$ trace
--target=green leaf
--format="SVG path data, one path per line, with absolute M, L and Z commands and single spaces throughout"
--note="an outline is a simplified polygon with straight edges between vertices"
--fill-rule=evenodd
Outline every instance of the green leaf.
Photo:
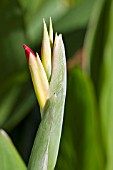
M 21 56 L 23 56 L 24 52 L 22 48 L 22 45 L 25 41 L 25 35 L 23 21 L 23 12 L 20 7 L 17 1 L 12 0 L 11 3 L 7 0 L 1 2 L 0 9 L 0 14 L 1 12 L 0 19 L 1 23 L 0 32 L 0 79 L 0 126 L 3 126 L 3 124 L 7 119 L 10 114 L 11 116 L 11 112 L 13 112 L 13 109 L 20 94 L 20 93 L 22 86 L 26 81 L 26 77 L 28 77 L 25 73 L 25 58 Z
M 16 108 L 15 106 L 14 109 L 11 115 L 8 117 L 7 118 L 6 122 L 4 123 L 2 127 L 8 131 L 12 130 L 16 125 L 22 121 L 29 112 L 29 111 L 34 105 L 36 101 L 35 98 L 34 93 L 31 89 L 27 95 L 27 92 L 24 96 L 24 99 L 21 99 L 21 102 L 19 99 L 18 103 L 20 104 L 16 104 Z
M 53 170 L 55 166 L 58 153 L 59 146 L 61 134 L 63 117 L 64 110 L 64 106 L 66 91 L 66 66 L 65 55 L 64 46 L 62 40 L 61 35 L 57 37 L 53 53 L 53 68 L 51 80 L 50 84 L 49 97 L 44 108 L 43 113 L 44 116 L 40 124 L 36 137 L 33 147 L 28 167 L 28 170 Z
M 20 60 L 20 56 L 22 56 L 23 52 L 23 48 L 22 50 L 21 46 L 25 40 L 24 29 L 23 24 L 22 11 L 16 1 L 12 0 L 12 4 L 11 2 L 10 4 L 8 0 L 3 1 L 5 2 L 2 1 L 0 7 L 1 14 L 0 17 L 1 22 L 0 33 L 1 40 L 0 43 L 0 50 L 1 54 L 0 61 L 0 81 L 1 85 L 3 80 L 3 82 L 7 80 L 8 76 L 11 76 L 14 72 L 16 73 L 23 69 L 25 64 L 25 59 L 22 57 Z M 3 78 L 6 77 L 6 79 Z M 5 14 L 4 12 L 5 10 Z
M 27 169 L 23 161 L 15 148 L 11 140 L 8 136 L 5 131 L 1 130 L 0 131 L 0 169 L 3 170 L 27 170 Z
M 84 45 L 84 53 L 85 51 L 84 60 L 84 68 L 89 71 L 91 72 L 91 76 L 95 87 L 97 98 L 98 98 L 100 90 L 100 81 L 101 67 L 103 59 L 103 54 L 106 41 L 106 37 L 107 33 L 106 31 L 108 20 L 108 13 L 109 9 L 108 4 L 109 2 L 104 0 L 100 0 L 98 3 L 97 1 L 94 7 L 93 12 L 91 16 L 90 21 L 88 28 L 87 34 L 86 35 L 86 39 Z
M 63 170 L 61 169 L 69 170 L 69 169 L 73 170 L 77 169 L 78 170 L 94 170 L 98 169 L 99 170 L 103 169 L 103 167 L 104 157 L 102 153 L 102 149 L 100 139 L 100 129 L 98 125 L 97 108 L 96 109 L 95 96 L 93 86 L 91 80 L 78 68 L 76 67 L 71 70 L 69 70 L 68 75 L 67 94 L 66 103 L 65 114 L 63 132 L 61 141 L 61 145 L 58 159 L 57 163 L 56 170 Z
M 90 70 L 92 79 L 95 87 L 96 95 L 97 96 L 99 113 L 98 116 L 100 120 L 99 121 L 101 127 L 102 135 L 103 139 L 102 144 L 104 147 L 104 153 L 106 162 L 106 170 L 110 170 L 113 169 L 113 154 L 112 150 L 113 146 L 113 125 L 112 121 L 113 117 L 113 103 L 112 105 L 113 99 L 113 65 L 112 67 L 113 59 L 113 1 L 111 0 L 102 0 L 98 2 L 94 8 L 94 10 L 90 23 L 89 28 L 86 39 L 85 46 L 86 55 L 88 58 L 88 60 L 86 60 L 86 64 L 85 66 L 87 69 L 90 65 Z
M 20 123 L 23 118 L 28 114 L 30 109 L 33 108 L 34 105 L 36 101 L 33 89 L 31 88 L 31 84 L 28 82 L 29 78 L 27 73 L 26 70 L 24 72 L 12 75 L 9 79 L 5 81 L 1 87 L 0 96 L 1 100 L 0 101 L 0 126 L 6 130 L 9 131 L 13 129 L 18 123 Z
M 101 84 L 100 101 L 99 105 L 100 103 L 101 120 L 102 126 L 103 138 L 105 146 L 106 155 L 107 157 L 106 170 L 110 170 L 113 169 L 113 154 L 112 150 L 113 146 L 113 122 L 112 124 L 113 116 L 113 65 L 112 67 L 113 59 L 113 2 L 112 0 L 108 0 L 110 1 L 107 1 L 108 12 L 106 26 L 106 40 L 103 52 L 103 60 L 101 74 Z
M 6 96 L 5 98 L 4 96 L 4 100 L 3 98 L 0 104 L 0 126 L 2 126 L 6 120 L 10 113 L 12 109 L 12 106 L 13 108 L 16 101 L 16 99 L 20 91 L 20 89 L 15 87 L 15 88 L 12 89 Z

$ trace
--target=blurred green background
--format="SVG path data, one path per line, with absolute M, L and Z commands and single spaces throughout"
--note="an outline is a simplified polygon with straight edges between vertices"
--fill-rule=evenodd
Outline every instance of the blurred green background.
M 41 41 L 42 35 L 42 20 L 44 17 L 48 25 L 50 16 L 52 17 L 54 32 L 62 33 L 66 51 L 68 74 L 67 85 L 67 96 L 66 100 L 64 120 L 62 136 L 59 154 L 57 164 L 55 170 L 113 170 L 113 65 L 112 67 L 113 59 L 113 0 L 31 0 L 6 0 L 1 1 L 0 10 L 0 128 L 1 128 L 7 131 L 13 142 L 26 164 L 27 165 L 37 129 L 41 120 L 39 106 L 36 99 L 22 45 L 24 43 L 40 54 Z

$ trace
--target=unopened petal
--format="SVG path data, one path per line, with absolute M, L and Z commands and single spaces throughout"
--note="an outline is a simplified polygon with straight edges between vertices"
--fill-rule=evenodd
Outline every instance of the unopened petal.
M 50 79 L 51 73 L 51 50 L 50 41 L 46 25 L 45 21 L 43 19 L 44 25 L 43 38 L 42 42 L 41 53 L 42 63 L 44 67 L 48 80 Z
M 43 66 L 38 55 L 37 56 L 35 59 L 33 55 L 31 54 L 33 53 L 30 53 L 29 62 L 29 66 L 30 70 L 33 83 L 36 95 L 41 109 L 43 108 L 47 99 L 48 92 L 49 86 L 49 85 L 46 74 L 45 73 Z
M 52 47 L 53 44 L 53 30 L 51 16 L 50 19 L 49 31 L 50 43 Z

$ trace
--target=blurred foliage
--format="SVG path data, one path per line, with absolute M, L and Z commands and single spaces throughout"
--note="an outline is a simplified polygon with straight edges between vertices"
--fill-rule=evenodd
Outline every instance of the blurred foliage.
M 104 170 L 113 170 L 113 123 L 112 124 L 113 116 L 113 76 L 112 72 L 113 44 L 113 0 L 47 0 L 49 1 L 43 0 L 10 0 L 12 1 L 5 0 L 1 1 L 0 10 L 0 19 L 1 23 L 0 32 L 0 111 L 0 127 L 4 129 L 9 133 L 21 155 L 27 164 L 28 162 L 30 151 L 33 144 L 34 137 L 40 122 L 40 114 L 39 109 L 34 92 L 23 50 L 22 44 L 25 43 L 31 47 L 35 51 L 40 52 L 40 48 L 42 33 L 42 19 L 45 18 L 48 22 L 50 16 L 52 17 L 54 29 L 56 31 L 63 34 L 63 38 L 65 43 L 67 58 L 69 62 L 71 58 L 75 63 L 72 69 L 68 68 L 68 72 L 67 95 L 63 130 L 59 155 L 56 170 Z M 76 55 L 80 49 L 82 52 L 82 58 Z M 5 140 L 0 134 L 0 141 L 5 142 Z M 0 156 L 2 152 L 1 143 L 0 143 Z M 77 63 L 82 63 L 83 68 Z M 7 147 L 11 146 L 6 142 Z
M 58 169 L 66 169 L 64 170 L 72 169 L 70 170 L 79 169 L 79 170 L 84 168 L 83 167 L 87 166 L 86 170 L 87 169 L 91 169 L 96 168 L 95 163 L 96 157 L 94 141 L 95 142 L 94 130 L 95 112 L 94 108 L 95 110 L 94 102 L 91 100 L 94 98 L 93 94 L 93 90 L 90 82 L 80 70 L 79 68 L 75 68 L 68 72 L 68 84 L 67 95 L 66 106 L 64 124 L 64 129 L 63 136 L 61 144 L 61 150 L 58 159 Z M 94 153 L 91 159 L 88 162 L 88 158 L 91 153 L 92 152 Z M 85 160 L 87 163 L 87 165 L 85 165 Z M 69 161 L 64 161 L 64 160 L 68 160 Z M 93 168 L 91 168 L 92 166 L 93 164 Z M 73 100 L 70 99 L 75 99 Z M 90 130 L 89 128 L 90 125 Z M 69 145 L 70 147 L 67 146 Z

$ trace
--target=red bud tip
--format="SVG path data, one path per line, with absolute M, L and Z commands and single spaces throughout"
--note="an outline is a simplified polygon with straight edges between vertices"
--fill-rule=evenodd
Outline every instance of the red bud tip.
M 24 44 L 23 43 L 23 47 L 25 51 L 27 61 L 29 60 L 29 56 L 31 52 L 34 56 L 35 56 L 34 52 L 27 46 Z

